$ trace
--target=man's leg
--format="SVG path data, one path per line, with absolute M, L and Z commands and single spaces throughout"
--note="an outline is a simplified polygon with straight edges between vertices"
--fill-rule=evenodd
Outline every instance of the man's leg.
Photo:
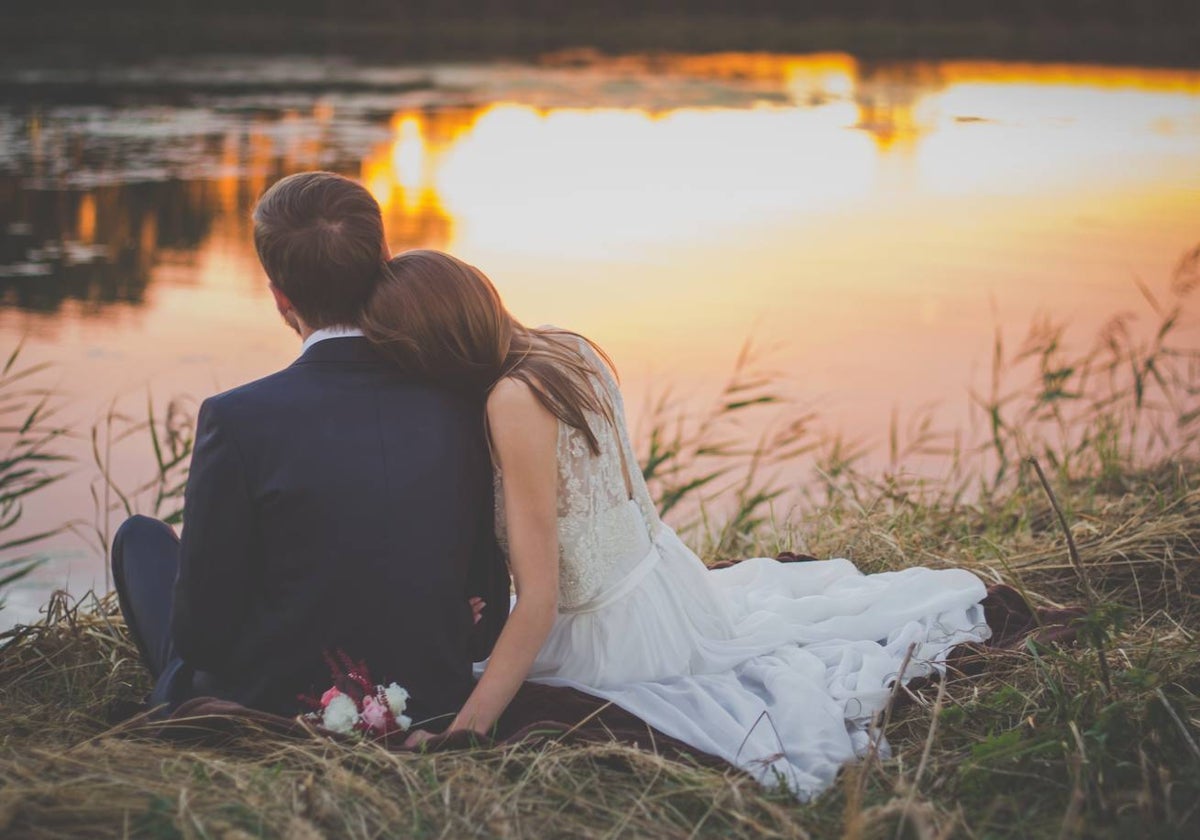
M 117 530 L 112 547 L 112 563 L 113 579 L 122 613 L 143 659 L 157 682 L 150 701 L 155 705 L 172 701 L 184 686 L 175 684 L 187 678 L 182 663 L 174 651 L 170 629 L 174 586 L 179 560 L 179 540 L 172 528 L 159 520 L 139 515 L 130 518 Z

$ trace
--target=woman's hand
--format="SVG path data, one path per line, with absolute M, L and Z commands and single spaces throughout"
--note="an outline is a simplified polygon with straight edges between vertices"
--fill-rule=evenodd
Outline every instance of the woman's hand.
M 482 611 L 486 606 L 486 602 L 481 598 L 477 596 L 473 596 L 468 601 L 472 611 L 473 617 L 473 622 L 477 624 L 482 618 Z
M 420 729 L 416 729 L 410 733 L 404 742 L 404 747 L 411 749 L 417 749 L 421 747 L 436 736 L 428 731 Z

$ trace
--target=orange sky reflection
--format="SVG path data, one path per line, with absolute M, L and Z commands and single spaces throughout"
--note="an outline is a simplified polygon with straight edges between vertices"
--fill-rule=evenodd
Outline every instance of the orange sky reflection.
M 726 55 L 607 59 L 593 68 L 533 67 L 500 94 L 405 105 L 391 117 L 387 142 L 363 143 L 344 170 L 359 177 L 381 203 L 392 248 L 435 247 L 455 252 L 489 272 L 514 312 L 528 323 L 555 323 L 584 332 L 604 345 L 620 366 L 636 414 L 646 392 L 672 384 L 683 400 L 700 404 L 721 385 L 747 336 L 775 349 L 767 361 L 788 375 L 788 394 L 851 436 L 880 441 L 891 415 L 935 402 L 945 426 L 967 423 L 967 387 L 985 376 L 996 325 L 1015 343 L 1039 311 L 1068 320 L 1082 344 L 1107 317 L 1126 309 L 1145 313 L 1133 280 L 1164 290 L 1177 258 L 1200 239 L 1200 71 L 967 62 L 863 64 L 847 56 Z M 0 309 L 0 328 L 10 337 L 29 331 L 28 357 L 58 361 L 78 414 L 98 413 L 114 395 L 140 399 L 147 382 L 156 393 L 209 394 L 288 364 L 298 346 L 274 315 L 250 237 L 249 212 L 257 195 L 279 174 L 326 165 L 325 131 L 346 115 L 325 100 L 230 131 L 214 151 L 222 175 L 183 184 L 174 200 L 209 220 L 199 242 L 162 246 L 170 216 L 127 212 L 120 187 L 87 189 L 71 206 L 63 241 L 131 253 L 128 271 L 144 274 L 145 299 L 101 309 L 86 295 L 50 312 Z M 557 105 L 521 91 L 553 71 Z M 687 78 L 694 101 L 663 104 L 672 78 Z M 43 125 L 31 117 L 27 139 L 41 167 Z M 571 102 L 572 82 L 604 94 L 593 101 Z M 1184 328 L 1196 337 L 1195 305 L 1188 304 Z M 90 510 L 85 483 L 71 504 Z M 622 91 L 644 81 L 644 101 Z

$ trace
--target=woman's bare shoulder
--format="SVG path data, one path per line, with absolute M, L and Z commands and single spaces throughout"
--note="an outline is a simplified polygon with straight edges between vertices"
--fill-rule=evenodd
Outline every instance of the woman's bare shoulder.
M 489 407 L 496 406 L 508 408 L 513 407 L 518 407 L 531 401 L 536 401 L 533 389 L 530 384 L 522 379 L 511 376 L 505 376 L 496 382 L 488 394 L 487 403 Z
M 521 378 L 506 376 L 498 381 L 492 388 L 487 399 L 487 412 L 490 422 L 494 424 L 498 421 L 521 422 L 537 419 L 550 414 L 536 394 L 533 386 Z

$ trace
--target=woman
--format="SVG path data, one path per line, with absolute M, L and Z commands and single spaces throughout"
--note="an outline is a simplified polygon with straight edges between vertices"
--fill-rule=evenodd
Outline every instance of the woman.
M 561 329 L 524 327 L 510 315 L 486 275 L 452 256 L 433 251 L 411 251 L 398 256 L 367 308 L 363 330 L 382 352 L 413 375 L 487 394 L 486 415 L 495 470 L 497 535 L 508 556 L 516 593 L 513 610 L 476 687 L 448 729 L 490 730 L 525 679 L 572 687 L 611 700 L 659 730 L 748 770 L 763 782 L 783 781 L 805 799 L 831 784 L 840 765 L 866 750 L 871 716 L 882 707 L 911 647 L 904 679 L 930 673 L 955 644 L 989 636 L 981 607 L 984 585 L 968 571 L 916 568 L 864 577 L 846 560 L 783 564 L 763 557 L 711 572 L 658 517 L 629 441 L 623 402 L 606 356 L 591 341 Z

